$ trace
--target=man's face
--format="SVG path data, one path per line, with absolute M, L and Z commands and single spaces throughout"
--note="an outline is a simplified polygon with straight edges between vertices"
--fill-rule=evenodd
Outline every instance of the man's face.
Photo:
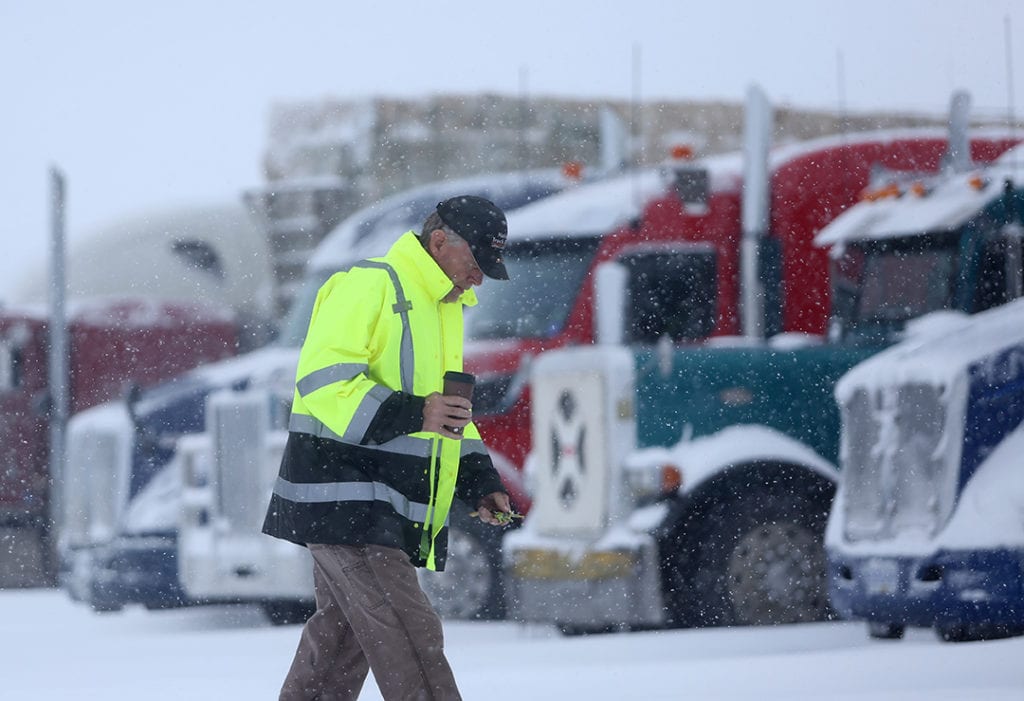
M 431 234 L 430 253 L 439 266 L 452 282 L 453 288 L 451 292 L 443 298 L 442 302 L 455 302 L 467 289 L 482 284 L 484 276 L 474 257 L 472 252 L 465 240 L 450 234 L 441 229 L 437 229 Z

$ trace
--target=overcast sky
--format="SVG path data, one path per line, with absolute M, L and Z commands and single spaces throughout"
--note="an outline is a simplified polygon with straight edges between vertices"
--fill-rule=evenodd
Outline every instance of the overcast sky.
M 44 263 L 49 224 L 47 170 L 54 163 L 66 173 L 69 185 L 68 228 L 73 241 L 99 224 L 153 205 L 229 198 L 261 181 L 260 160 L 265 141 L 268 106 L 276 100 L 485 91 L 516 95 L 524 86 L 531 95 L 741 100 L 748 85 L 757 82 L 776 103 L 834 109 L 843 98 L 849 110 L 894 109 L 944 115 L 953 89 L 969 89 L 977 112 L 1004 116 L 1008 111 L 1006 17 L 1018 39 L 1011 49 L 1017 116 L 1024 115 L 1024 2 L 1016 0 L 717 0 L 708 3 L 685 0 L 522 0 L 500 3 L 464 0 L 365 2 L 340 1 L 180 0 L 173 2 L 0 0 L 0 237 L 0 300 L 21 272 Z M 639 47 L 639 71 L 634 71 L 634 47 Z

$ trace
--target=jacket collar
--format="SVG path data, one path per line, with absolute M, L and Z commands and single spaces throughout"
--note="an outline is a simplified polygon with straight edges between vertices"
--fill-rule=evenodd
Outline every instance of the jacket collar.
M 385 258 L 399 266 L 405 274 L 411 275 L 433 300 L 440 301 L 452 290 L 452 282 L 423 246 L 414 232 L 410 230 L 401 236 L 390 248 Z M 475 306 L 478 300 L 474 290 L 468 289 L 460 296 L 459 301 L 466 306 Z

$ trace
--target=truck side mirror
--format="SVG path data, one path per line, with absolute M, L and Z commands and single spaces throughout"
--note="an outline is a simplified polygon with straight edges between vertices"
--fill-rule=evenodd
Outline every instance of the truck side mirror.
M 676 195 L 683 204 L 698 209 L 705 208 L 708 200 L 709 184 L 709 177 L 707 169 L 691 167 L 678 167 L 674 169 L 673 187 Z
M 1006 282 L 1006 297 L 1008 301 L 1024 296 L 1024 255 L 1022 255 L 1022 239 L 1024 239 L 1024 227 L 1021 222 L 1021 217 L 1011 214 L 1007 217 L 1008 221 L 1001 229 L 1001 234 L 1004 240 L 1005 250 Z M 1004 184 L 1004 197 L 1008 211 L 1014 209 L 1014 184 L 1008 178 Z
M 0 338 L 0 393 L 6 392 L 15 389 L 20 383 L 19 374 L 20 376 L 20 353 L 9 344 L 6 339 Z
M 208 273 L 217 279 L 223 281 L 225 277 L 224 266 L 217 251 L 209 242 L 197 239 L 175 241 L 172 245 L 172 251 L 184 261 L 187 266 Z
M 599 265 L 596 270 L 594 283 L 595 309 L 594 319 L 595 327 L 595 341 L 602 345 L 620 345 L 624 342 L 626 301 L 628 282 L 628 272 L 623 264 L 613 261 L 609 261 Z

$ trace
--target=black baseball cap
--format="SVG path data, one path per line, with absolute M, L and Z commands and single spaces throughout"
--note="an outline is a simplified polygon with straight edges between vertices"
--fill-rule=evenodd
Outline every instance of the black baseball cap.
M 507 221 L 503 211 L 492 202 L 479 196 L 463 195 L 450 198 L 437 204 L 437 211 L 443 223 L 467 242 L 482 272 L 490 278 L 504 280 L 509 278 L 502 256 L 507 237 Z

